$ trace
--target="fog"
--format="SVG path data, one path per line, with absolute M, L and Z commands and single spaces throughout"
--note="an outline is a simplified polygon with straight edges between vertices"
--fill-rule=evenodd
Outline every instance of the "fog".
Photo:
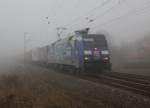
M 109 108 L 149 108 L 150 104 L 150 0 L 0 0 L 0 108 Z M 72 32 L 83 29 L 87 30 L 89 33 L 95 35 L 88 35 L 80 37 L 76 36 L 72 36 Z M 84 28 L 90 28 L 89 31 Z M 61 38 L 67 38 L 62 41 Z
M 24 32 L 28 33 L 27 38 L 29 40 L 27 44 L 27 50 L 31 49 L 31 48 L 45 45 L 49 44 L 57 39 L 56 31 L 56 27 L 66 27 L 67 29 L 64 34 L 72 32 L 75 30 L 80 29 L 87 27 L 91 27 L 91 33 L 98 33 L 102 31 L 109 33 L 109 39 L 113 45 L 118 46 L 125 44 L 129 42 L 136 41 L 140 38 L 149 33 L 150 29 L 150 0 L 91 0 L 34 0 L 12 0 L 14 1 L 6 0 L 1 0 L 0 7 L 0 11 L 1 15 L 0 20 L 0 58 L 2 58 L 15 55 L 23 52 L 24 42 Z M 93 22 L 89 22 L 89 20 L 93 20 Z M 66 35 L 61 36 L 65 37 Z

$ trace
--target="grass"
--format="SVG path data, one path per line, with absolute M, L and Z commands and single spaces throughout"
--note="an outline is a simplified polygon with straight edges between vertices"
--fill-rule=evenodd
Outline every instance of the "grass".
M 52 81 L 50 82 L 46 79 L 44 79 L 44 73 L 42 77 L 41 74 L 34 74 L 26 72 L 28 73 L 26 74 L 21 74 L 23 73 L 18 74 L 14 74 L 2 75 L 0 78 L 1 81 L 0 86 L 0 108 L 84 108 L 93 107 L 97 108 L 101 107 L 101 104 L 99 102 L 92 99 L 88 99 L 83 96 L 79 94 L 74 93 L 66 90 L 54 82 Z
M 149 108 L 149 101 L 146 100 L 145 103 L 142 101 L 138 101 L 141 99 L 134 99 L 132 96 L 124 95 L 118 92 L 113 92 L 104 88 L 103 87 L 99 89 L 96 87 L 92 87 L 88 86 L 88 82 L 86 86 L 85 84 L 78 85 L 82 82 L 78 81 L 79 82 L 73 81 L 77 79 L 74 79 L 70 80 L 61 75 L 53 75 L 52 73 L 48 72 L 50 70 L 45 70 L 42 68 L 37 67 L 33 66 L 29 66 L 25 69 L 21 67 L 18 67 L 10 72 L 10 74 L 1 75 L 0 80 L 0 108 L 131 108 Z M 67 85 L 68 83 L 69 87 L 65 85 Z

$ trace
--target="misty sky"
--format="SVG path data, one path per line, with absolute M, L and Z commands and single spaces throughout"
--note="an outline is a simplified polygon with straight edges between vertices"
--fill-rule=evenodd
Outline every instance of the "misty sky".
M 63 26 L 67 25 L 67 29 L 66 33 L 71 32 L 74 30 L 83 28 L 87 27 L 91 27 L 91 32 L 96 33 L 100 33 L 100 31 L 104 31 L 109 33 L 112 41 L 117 44 L 119 44 L 123 42 L 127 42 L 131 40 L 134 40 L 150 33 L 150 0 L 93 0 L 0 0 L 0 41 L 0 48 L 1 58 L 5 55 L 11 55 L 23 51 L 23 40 L 24 32 L 28 32 L 27 38 L 29 39 L 28 43 L 27 48 L 45 45 L 51 43 L 57 39 L 56 32 L 55 28 L 59 26 Z M 86 17 L 95 21 L 88 24 Z M 94 9 L 94 8 L 97 8 L 93 12 L 89 12 Z M 82 16 L 74 22 L 73 21 L 79 17 Z M 50 24 L 46 23 L 50 20 Z M 49 19 L 46 19 L 47 15 Z M 88 12 L 90 13 L 86 14 Z

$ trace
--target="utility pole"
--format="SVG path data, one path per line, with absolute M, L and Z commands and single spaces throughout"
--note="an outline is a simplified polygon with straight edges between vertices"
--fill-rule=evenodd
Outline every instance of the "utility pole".
M 64 33 L 62 32 L 68 28 L 62 27 L 58 27 L 56 28 L 57 32 L 58 40 L 61 40 L 61 34 Z
M 26 53 L 27 45 L 28 39 L 27 41 L 27 36 L 29 33 L 28 32 L 24 32 L 24 67 L 25 65 Z
M 24 68 L 25 66 L 25 59 L 26 47 L 26 38 L 27 32 L 24 32 Z

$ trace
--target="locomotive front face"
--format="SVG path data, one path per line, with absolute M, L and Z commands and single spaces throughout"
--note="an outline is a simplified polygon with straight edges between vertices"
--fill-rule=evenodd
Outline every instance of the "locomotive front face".
M 84 52 L 83 56 L 84 55 L 83 57 L 84 61 L 84 65 L 85 67 L 100 68 L 104 68 L 109 69 L 110 67 L 110 60 L 109 53 L 108 49 L 107 42 L 104 35 L 86 35 L 88 36 L 84 36 L 83 39 L 83 45 L 84 49 L 83 54 Z

